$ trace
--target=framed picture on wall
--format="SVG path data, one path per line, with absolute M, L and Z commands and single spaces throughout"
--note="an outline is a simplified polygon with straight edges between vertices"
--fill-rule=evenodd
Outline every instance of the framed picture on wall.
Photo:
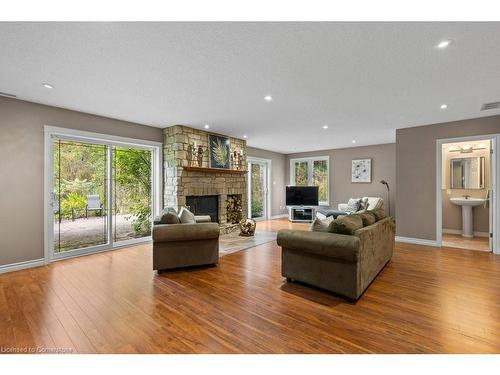
M 366 159 L 360 159 L 352 160 L 352 183 L 371 183 L 371 158 Z
M 224 136 L 213 134 L 209 134 L 209 162 L 211 168 L 219 168 L 230 169 L 230 142 L 229 138 Z

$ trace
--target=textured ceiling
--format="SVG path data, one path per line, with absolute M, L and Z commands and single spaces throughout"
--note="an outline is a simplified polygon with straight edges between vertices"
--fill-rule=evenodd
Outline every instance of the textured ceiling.
M 207 122 L 213 131 L 240 137 L 247 133 L 250 146 L 286 153 L 353 146 L 352 139 L 359 145 L 395 142 L 395 128 L 408 127 L 499 114 L 500 110 L 480 112 L 481 103 L 500 100 L 500 23 L 106 23 L 0 23 L 0 91 L 16 94 L 21 99 L 161 127 L 182 124 L 200 128 Z M 438 50 L 433 46 L 445 37 L 454 41 L 446 50 Z M 269 104 L 262 99 L 269 93 L 275 99 Z M 54 86 L 53 90 L 45 89 L 41 82 L 48 82 Z M 439 110 L 442 103 L 448 103 L 448 110 Z M 330 129 L 321 129 L 327 123 Z

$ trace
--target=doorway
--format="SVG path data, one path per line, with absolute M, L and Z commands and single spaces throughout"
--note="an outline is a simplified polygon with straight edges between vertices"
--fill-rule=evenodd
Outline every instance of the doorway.
M 438 140 L 436 201 L 437 205 L 437 241 L 440 246 L 488 252 L 497 252 L 497 229 L 498 217 L 496 201 L 497 172 L 498 164 L 496 149 L 497 136 L 478 136 Z
M 254 158 L 248 157 L 248 217 L 252 218 L 255 220 L 265 220 L 270 218 L 270 187 L 269 183 L 270 179 L 270 168 L 271 160 L 265 159 Z
M 46 127 L 45 132 L 45 256 L 46 262 L 59 259 L 102 251 L 126 245 L 151 240 L 152 219 L 159 211 L 159 184 L 160 144 L 58 128 Z

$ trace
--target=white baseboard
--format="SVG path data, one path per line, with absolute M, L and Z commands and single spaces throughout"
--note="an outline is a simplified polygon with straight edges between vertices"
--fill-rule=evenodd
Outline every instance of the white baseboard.
M 412 244 L 430 246 L 436 247 L 440 247 L 440 246 L 437 241 L 433 240 L 415 238 L 396 236 L 395 238 L 396 242 L 408 243 Z
M 281 214 L 279 215 L 270 216 L 272 217 L 270 219 L 272 220 L 273 219 L 286 218 L 290 215 L 286 214 Z
M 41 259 L 37 259 L 29 261 L 14 263 L 0 266 L 0 273 L 4 273 L 11 272 L 34 267 L 42 266 L 46 263 L 45 262 L 43 258 Z
M 442 232 L 442 233 L 453 234 L 462 234 L 462 232 L 461 230 L 451 229 L 444 229 L 443 227 Z M 487 232 L 476 232 L 476 230 L 473 234 L 477 237 L 489 237 L 489 233 Z

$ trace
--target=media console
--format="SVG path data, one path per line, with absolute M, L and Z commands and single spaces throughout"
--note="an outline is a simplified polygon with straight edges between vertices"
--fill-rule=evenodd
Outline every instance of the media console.
M 294 207 L 289 207 L 289 221 L 294 222 L 311 222 L 314 220 L 315 216 L 315 212 L 316 208 L 314 207 L 302 206 L 292 206 Z

